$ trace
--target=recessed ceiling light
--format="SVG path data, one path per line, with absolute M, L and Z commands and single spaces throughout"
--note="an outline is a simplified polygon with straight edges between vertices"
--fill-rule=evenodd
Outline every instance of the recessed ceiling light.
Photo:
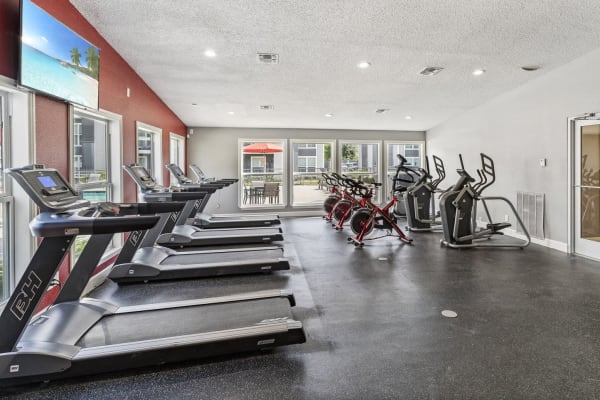
M 404 118 L 407 120 L 411 120 L 412 118 L 412 116 L 408 115 L 407 114 Z
M 432 76 L 437 74 L 443 70 L 445 68 L 441 67 L 426 67 L 422 71 L 418 72 L 422 75 L 427 76 Z
M 537 65 L 527 65 L 529 66 L 524 66 L 520 67 L 523 71 L 530 72 L 537 71 L 541 67 Z
M 334 114 L 330 113 L 326 113 L 324 116 L 329 118 L 334 116 Z
M 476 69 L 471 73 L 475 76 L 478 76 L 482 75 L 487 71 L 484 69 Z
M 358 69 L 359 68 L 362 69 L 366 69 L 370 67 L 371 65 L 371 63 L 366 61 L 362 61 L 357 64 Z
M 216 52 L 212 49 L 207 49 L 204 51 L 204 55 L 207 57 L 212 58 L 216 57 Z
M 375 112 L 379 114 L 382 114 L 387 112 L 391 110 L 388 108 L 378 108 L 380 109 L 376 109 Z
M 228 111 L 229 116 L 230 115 L 234 115 L 236 113 L 233 111 Z

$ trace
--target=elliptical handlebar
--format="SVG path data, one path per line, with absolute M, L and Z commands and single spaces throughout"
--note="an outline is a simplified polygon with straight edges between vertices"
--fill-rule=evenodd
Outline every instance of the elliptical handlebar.
M 404 166 L 404 164 L 406 164 L 408 162 L 406 158 L 400 154 L 397 154 L 397 156 L 400 162 L 400 167 Z
M 400 160 L 400 164 L 396 168 L 395 175 L 391 178 L 393 183 L 393 191 L 406 191 L 407 187 L 417 182 L 419 178 L 419 175 L 415 168 L 410 166 L 405 166 L 408 162 L 406 158 L 400 154 L 397 154 L 398 159 Z M 408 184 L 410 185 L 404 185 L 401 183 Z M 404 177 L 401 176 L 404 174 Z
M 483 153 L 480 153 L 481 163 L 482 163 L 481 174 L 484 178 L 484 181 L 477 185 L 477 194 L 480 195 L 483 191 L 483 190 L 492 185 L 495 181 L 495 169 L 494 162 L 492 158 Z
M 435 170 L 438 177 L 437 179 L 433 180 L 431 184 L 434 189 L 437 189 L 440 183 L 444 180 L 446 176 L 444 164 L 441 158 L 438 157 L 434 155 L 432 157 L 434 161 Z

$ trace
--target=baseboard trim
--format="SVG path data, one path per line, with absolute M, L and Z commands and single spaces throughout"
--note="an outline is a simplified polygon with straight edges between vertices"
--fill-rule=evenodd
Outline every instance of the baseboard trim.
M 568 248 L 567 243 L 562 242 L 554 240 L 548 238 L 542 239 L 535 238 L 531 237 L 531 243 L 532 243 L 554 249 L 560 251 L 564 253 L 568 253 Z M 525 235 L 519 233 L 514 229 L 507 229 L 503 230 L 507 235 L 513 237 L 524 240 L 526 239 Z
M 567 243 L 562 242 L 550 239 L 548 238 L 544 239 L 532 238 L 531 239 L 531 243 L 543 246 L 566 253 L 568 253 L 568 248 Z M 526 240 L 526 236 L 518 232 L 512 228 L 507 228 L 501 231 L 507 235 L 522 240 Z M 481 228 L 485 228 L 486 222 L 478 221 L 477 225 Z

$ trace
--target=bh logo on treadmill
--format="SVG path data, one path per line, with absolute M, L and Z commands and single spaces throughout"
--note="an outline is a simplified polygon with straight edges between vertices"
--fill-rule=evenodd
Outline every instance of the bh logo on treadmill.
M 134 246 L 136 246 L 141 237 L 142 237 L 143 231 L 135 231 L 129 234 L 128 241 Z
M 28 276 L 27 280 L 17 292 L 17 296 L 10 307 L 10 311 L 15 315 L 17 319 L 22 320 L 31 305 L 33 299 L 37 294 L 42 284 L 42 282 L 35 272 L 31 271 Z

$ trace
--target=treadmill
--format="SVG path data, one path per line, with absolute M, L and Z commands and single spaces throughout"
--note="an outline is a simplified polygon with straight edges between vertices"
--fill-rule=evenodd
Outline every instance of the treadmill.
M 226 228 L 259 227 L 279 225 L 281 222 L 278 215 L 274 214 L 252 214 L 240 215 L 226 214 L 214 215 L 202 213 L 210 197 L 209 193 L 203 200 L 198 212 L 193 217 L 193 225 L 205 229 Z M 178 165 L 172 163 L 165 166 L 177 181 L 177 187 L 185 189 L 187 187 L 195 183 L 185 175 L 183 171 Z M 207 182 L 221 182 L 219 180 Z
M 187 219 L 196 214 L 203 203 L 199 200 L 188 200 L 186 206 L 179 216 L 172 231 L 161 234 L 157 241 L 159 245 L 178 248 L 223 245 L 229 245 L 269 243 L 283 240 L 282 229 L 274 227 L 260 227 L 228 229 L 223 228 L 203 229 L 187 224 Z M 142 198 L 146 201 L 164 201 L 166 194 L 170 192 L 168 188 L 158 184 L 143 166 L 135 164 L 129 164 L 122 167 L 129 174 L 139 187 Z M 207 190 L 205 184 L 196 184 L 177 189 L 185 193 L 199 191 L 215 192 L 216 188 L 209 186 Z
M 289 261 L 283 257 L 283 248 L 278 246 L 252 245 L 244 246 L 240 245 L 228 246 L 208 246 L 196 248 L 191 251 L 180 251 L 155 244 L 164 232 L 171 232 L 177 220 L 172 213 L 161 213 L 158 223 L 151 229 L 132 232 L 127 239 L 108 276 L 112 280 L 118 283 L 131 283 L 164 280 L 210 277 L 229 275 L 268 273 L 273 271 L 286 270 L 290 269 Z M 151 204 L 163 204 L 167 202 L 177 201 L 180 206 L 177 211 L 181 214 L 180 208 L 189 206 L 190 202 L 185 203 L 181 201 L 199 199 L 203 194 L 196 192 L 167 192 L 163 193 L 148 193 L 143 197 Z
M 261 298 L 258 293 L 120 307 L 105 300 L 80 297 L 94 267 L 83 272 L 84 262 L 76 262 L 55 303 L 34 317 L 34 312 L 77 235 L 92 235 L 91 239 L 110 238 L 113 233 L 136 229 L 147 229 L 157 222 L 158 216 L 136 215 L 149 205 L 103 203 L 90 207 L 56 170 L 31 166 L 8 171 L 40 207 L 40 214 L 29 224 L 32 232 L 43 239 L 14 291 L 0 312 L 0 385 L 4 386 L 155 365 L 239 352 L 252 351 L 305 342 L 305 336 L 301 322 L 294 320 L 290 308 L 291 297 Z M 97 262 L 103 251 L 102 246 L 93 246 Z
M 221 182 L 222 181 L 234 183 L 238 182 L 239 180 L 235 178 L 221 178 L 217 179 L 213 177 L 208 177 L 201 169 L 197 164 L 190 164 L 189 167 L 192 171 L 196 177 L 195 183 L 197 183 L 217 181 Z

